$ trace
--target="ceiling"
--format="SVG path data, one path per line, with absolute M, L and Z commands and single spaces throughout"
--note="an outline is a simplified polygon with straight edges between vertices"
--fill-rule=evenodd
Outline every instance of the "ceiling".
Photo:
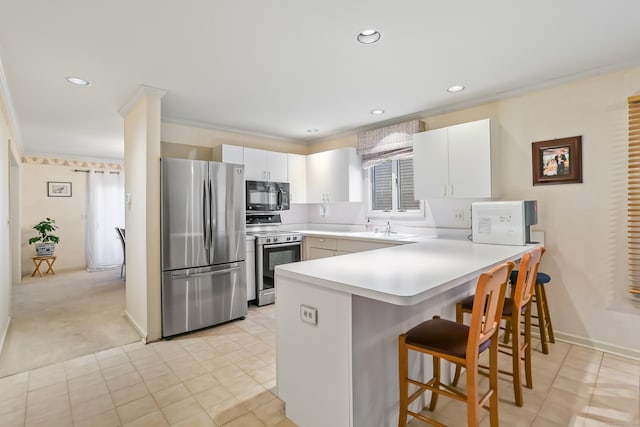
M 303 143 L 323 140 L 357 129 L 369 128 L 412 117 L 478 103 L 581 77 L 640 64 L 640 1 L 546 0 L 523 2 L 508 0 L 419 0 L 328 0 L 311 2 L 307 0 L 88 0 L 0 0 L 0 58 L 4 76 L 0 81 L 9 98 L 9 110 L 17 126 L 17 141 L 25 154 L 104 159 L 123 159 L 123 120 L 118 112 L 143 84 L 167 91 L 162 100 L 163 121 L 241 132 Z M 361 45 L 354 40 L 359 30 L 377 28 L 383 35 L 377 44 Z M 79 76 L 92 82 L 88 87 L 74 86 L 64 81 L 67 76 Z M 467 87 L 463 92 L 449 93 L 445 90 L 456 83 Z M 381 108 L 386 114 L 374 117 L 369 111 Z

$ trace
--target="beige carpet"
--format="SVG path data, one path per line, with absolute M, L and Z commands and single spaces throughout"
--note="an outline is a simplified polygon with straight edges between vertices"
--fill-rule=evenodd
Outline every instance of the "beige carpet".
M 139 337 L 124 316 L 125 300 L 125 286 L 118 269 L 91 273 L 84 270 L 61 273 L 41 278 L 23 277 L 23 283 L 13 286 L 11 322 L 3 350 L 0 356 L 0 377 L 66 360 L 137 341 Z

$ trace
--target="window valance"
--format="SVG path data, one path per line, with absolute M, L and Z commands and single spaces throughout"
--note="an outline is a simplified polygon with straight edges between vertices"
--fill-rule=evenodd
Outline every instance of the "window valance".
M 362 164 L 365 169 L 387 160 L 411 157 L 413 149 L 413 134 L 424 130 L 424 123 L 418 120 L 415 120 L 381 128 L 358 133 L 357 148 L 358 155 L 362 156 Z

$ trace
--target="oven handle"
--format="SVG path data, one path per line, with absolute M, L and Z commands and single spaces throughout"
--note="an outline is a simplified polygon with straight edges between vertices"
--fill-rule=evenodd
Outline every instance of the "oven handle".
M 265 245 L 263 245 L 263 248 L 266 249 L 282 247 L 299 246 L 303 243 L 299 242 L 292 242 L 294 243 L 278 244 L 280 243 Z

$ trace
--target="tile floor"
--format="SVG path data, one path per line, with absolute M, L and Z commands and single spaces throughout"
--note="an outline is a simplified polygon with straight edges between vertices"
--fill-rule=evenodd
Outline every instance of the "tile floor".
M 285 427 L 296 425 L 285 418 L 283 404 L 272 392 L 275 386 L 275 306 L 251 309 L 246 319 L 167 341 L 144 345 L 137 343 L 117 347 L 0 379 L 0 426 L 166 426 Z M 534 352 L 534 390 L 525 389 L 525 407 L 514 406 L 510 382 L 500 380 L 500 418 L 502 426 L 640 426 L 640 362 L 559 342 L 551 346 L 550 355 L 544 355 L 538 350 Z M 452 426 L 467 425 L 464 404 L 441 397 L 435 416 L 442 422 Z M 483 418 L 482 425 L 488 425 L 488 414 Z M 425 425 L 413 420 L 411 426 Z
M 615 426 L 640 427 L 640 361 L 630 359 L 570 344 L 559 342 L 550 345 L 550 352 L 546 356 L 542 353 L 539 341 L 534 339 L 534 350 L 532 355 L 533 377 L 533 389 L 524 388 L 524 407 L 517 407 L 514 402 L 512 381 L 506 376 L 499 378 L 499 417 L 501 426 L 546 427 L 596 427 Z M 423 411 L 425 415 L 451 426 L 466 426 L 466 409 L 465 404 L 445 397 L 440 399 L 435 412 Z M 501 354 L 499 360 L 500 369 L 510 370 L 511 358 Z M 489 411 L 482 411 L 481 426 L 489 426 Z M 481 390 L 487 390 L 488 379 L 483 377 L 480 382 Z M 409 427 L 426 426 L 416 419 L 409 423 Z M 464 385 L 464 376 L 460 381 L 460 385 Z

